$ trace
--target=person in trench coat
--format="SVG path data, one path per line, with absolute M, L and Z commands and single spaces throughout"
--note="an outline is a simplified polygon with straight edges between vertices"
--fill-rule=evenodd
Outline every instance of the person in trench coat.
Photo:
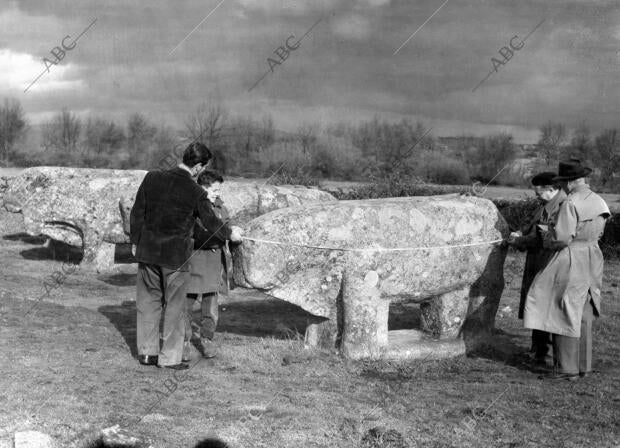
M 527 252 L 520 294 L 520 301 L 518 313 L 518 318 L 523 320 L 523 313 L 527 294 L 534 278 L 538 272 L 542 271 L 556 251 L 543 247 L 543 230 L 552 224 L 555 219 L 561 204 L 566 198 L 566 194 L 554 180 L 556 173 L 552 172 L 542 172 L 532 178 L 531 183 L 534 188 L 536 196 L 542 201 L 542 205 L 537 209 L 530 223 L 520 232 L 513 232 L 508 242 L 518 250 Z M 545 368 L 553 366 L 552 347 L 552 341 L 551 334 L 545 331 L 534 329 L 532 335 L 531 350 L 533 357 L 534 365 Z
M 232 259 L 228 246 L 228 240 L 206 229 L 198 218 L 194 228 L 194 252 L 189 262 L 190 279 L 187 286 L 186 295 L 186 318 L 184 350 L 183 360 L 189 360 L 191 350 L 190 343 L 193 335 L 191 314 L 195 301 L 201 296 L 200 344 L 203 356 L 210 359 L 216 355 L 216 347 L 213 340 L 218 320 L 218 301 L 220 293 L 227 294 L 232 270 Z M 206 192 L 214 213 L 222 222 L 229 223 L 229 215 L 219 195 L 223 178 L 216 170 L 205 170 L 198 177 L 197 182 Z
M 610 215 L 607 204 L 600 196 L 591 191 L 584 178 L 591 173 L 591 168 L 583 167 L 577 159 L 559 163 L 559 175 L 555 178 L 569 195 L 560 207 L 556 221 L 552 228 L 544 237 L 544 245 L 556 251 L 549 263 L 534 279 L 528 292 L 524 309 L 524 327 L 553 333 L 553 342 L 555 371 L 541 378 L 575 380 L 591 372 L 592 322 L 595 317 L 600 315 L 600 299 L 603 271 L 603 255 L 597 243 L 604 231 L 605 221 Z

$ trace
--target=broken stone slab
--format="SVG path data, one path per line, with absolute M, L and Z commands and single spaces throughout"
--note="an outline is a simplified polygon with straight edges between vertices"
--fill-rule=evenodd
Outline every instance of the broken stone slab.
M 22 431 L 14 433 L 14 448 L 54 448 L 57 446 L 51 436 L 41 432 L 33 430 L 27 431 Z
M 115 244 L 129 243 L 128 230 L 129 223 L 128 218 L 137 190 L 147 171 L 52 167 L 31 167 L 7 181 L 8 185 L 3 191 L 3 205 L 7 211 L 23 214 L 25 231 L 32 235 L 45 235 L 69 244 L 83 247 L 84 255 L 83 262 L 84 268 L 92 268 L 99 272 L 108 272 L 114 268 L 114 258 Z M 318 201 L 337 201 L 333 196 L 320 190 L 298 186 L 274 186 L 251 182 L 226 181 L 223 185 L 221 196 L 235 223 L 242 224 L 264 213 L 282 207 L 295 206 Z
M 454 341 L 466 333 L 472 335 L 487 333 L 493 328 L 495 316 L 504 284 L 503 267 L 506 250 L 499 242 L 508 235 L 508 226 L 492 202 L 482 198 L 448 195 L 445 196 L 398 198 L 323 203 L 277 210 L 256 218 L 245 226 L 245 241 L 234 249 L 235 281 L 240 286 L 259 289 L 275 297 L 297 305 L 323 321 L 307 331 L 308 345 L 328 340 L 331 346 L 337 344 L 344 355 L 351 358 L 379 358 L 390 353 L 387 322 L 390 302 L 412 302 L 421 304 L 422 330 L 431 340 Z M 464 351 L 464 344 L 447 344 L 444 353 Z M 409 350 L 414 357 L 423 351 Z

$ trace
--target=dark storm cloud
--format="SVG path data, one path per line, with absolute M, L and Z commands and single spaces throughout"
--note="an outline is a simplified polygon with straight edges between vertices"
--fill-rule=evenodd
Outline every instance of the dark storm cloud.
M 541 0 L 448 2 L 395 56 L 394 52 L 444 1 L 327 1 L 226 0 L 191 35 L 187 36 L 221 1 L 212 1 L 36 1 L 9 2 L 0 9 L 2 58 L 20 56 L 20 70 L 34 70 L 29 76 L 7 70 L 1 94 L 19 97 L 29 113 L 52 112 L 65 105 L 75 110 L 124 117 L 137 110 L 179 126 L 197 103 L 217 97 L 235 113 L 250 114 L 268 113 L 289 129 L 301 120 L 326 121 L 337 119 L 354 121 L 377 114 L 393 119 L 409 116 L 431 122 L 440 135 L 469 129 L 473 132 L 505 128 L 515 130 L 517 137 L 532 139 L 541 123 L 551 118 L 573 126 L 585 118 L 595 128 L 617 125 L 619 105 L 617 71 L 620 46 L 620 12 L 614 2 Z M 41 85 L 24 96 L 17 85 L 43 67 L 40 59 L 67 34 L 75 34 L 95 17 L 99 20 L 64 61 L 41 80 Z M 248 94 L 247 89 L 269 68 L 267 60 L 289 35 L 299 36 L 320 18 L 324 18 L 295 52 Z M 546 20 L 517 53 L 472 94 L 472 88 L 493 69 L 491 58 L 516 35 L 523 37 L 542 19 Z

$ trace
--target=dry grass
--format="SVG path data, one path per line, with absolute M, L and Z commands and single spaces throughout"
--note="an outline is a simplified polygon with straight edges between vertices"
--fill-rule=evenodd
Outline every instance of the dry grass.
M 190 447 L 203 437 L 216 436 L 236 447 L 577 447 L 616 447 L 620 441 L 620 362 L 617 357 L 620 340 L 620 306 L 617 302 L 620 264 L 615 262 L 606 266 L 604 299 L 606 316 L 596 323 L 594 357 L 599 374 L 577 382 L 543 382 L 522 366 L 519 354 L 528 347 L 528 335 L 516 317 L 522 255 L 511 255 L 506 272 L 509 281 L 499 309 L 509 306 L 512 310 L 498 313 L 496 337 L 470 356 L 450 360 L 402 362 L 349 362 L 332 353 L 304 349 L 300 338 L 308 316 L 295 307 L 253 292 L 235 290 L 230 302 L 222 305 L 218 358 L 198 361 L 189 371 L 174 376 L 169 370 L 140 366 L 135 359 L 135 281 L 132 275 L 98 276 L 78 271 L 26 316 L 45 277 L 61 266 L 37 239 L 5 236 L 0 242 L 2 267 L 0 310 L 0 403 L 4 411 L 0 416 L 0 444 L 16 430 L 37 429 L 54 436 L 63 447 L 80 447 L 100 429 L 117 424 L 152 442 L 155 447 Z M 1 217 L 3 224 L 14 218 Z

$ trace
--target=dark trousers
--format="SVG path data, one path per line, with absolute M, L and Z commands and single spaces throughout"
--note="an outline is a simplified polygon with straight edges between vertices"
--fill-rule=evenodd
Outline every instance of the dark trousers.
M 532 332 L 532 346 L 531 350 L 534 355 L 534 359 L 538 362 L 543 362 L 547 363 L 551 365 L 553 364 L 553 348 L 552 335 L 545 331 L 533 329 Z
M 136 302 L 137 316 L 137 338 L 138 354 L 143 355 L 159 355 L 158 364 L 162 366 L 180 364 L 182 355 L 184 331 L 184 311 L 186 290 L 185 288 L 190 274 L 186 271 L 179 271 L 145 263 L 139 263 L 137 278 L 137 298 Z M 162 343 L 160 349 L 160 324 L 163 312 L 163 322 Z
M 584 307 L 579 338 L 553 334 L 553 340 L 555 364 L 559 373 L 577 374 L 578 373 L 586 373 L 591 371 L 592 353 L 592 323 L 594 319 L 593 306 L 589 298 Z
M 202 294 L 201 309 L 200 334 L 201 338 L 213 339 L 217 325 L 219 315 L 218 304 L 219 293 L 207 293 Z M 186 301 L 186 313 L 185 336 L 185 340 L 188 341 L 192 338 L 192 329 L 191 325 L 192 319 L 192 311 L 197 295 L 195 294 L 188 294 Z

